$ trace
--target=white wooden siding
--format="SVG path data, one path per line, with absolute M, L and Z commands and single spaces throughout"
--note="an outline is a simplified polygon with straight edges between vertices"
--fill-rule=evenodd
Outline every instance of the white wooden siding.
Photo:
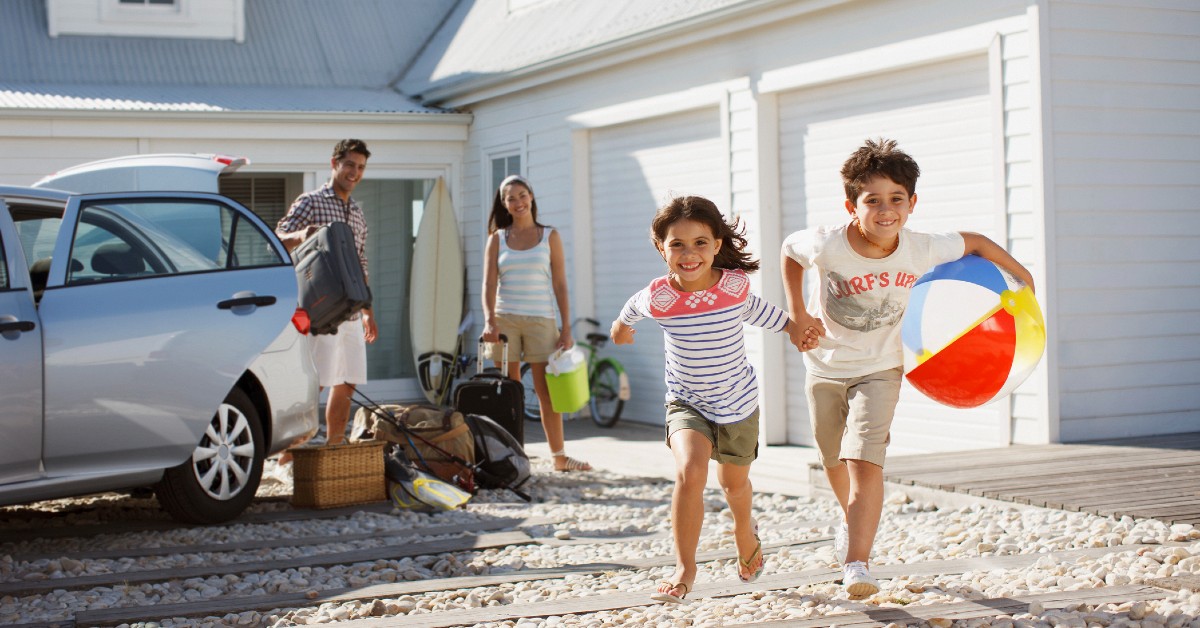
M 616 318 L 628 298 L 666 271 L 664 262 L 651 243 L 649 235 L 650 222 L 659 206 L 672 196 L 697 195 L 719 200 L 727 191 L 723 179 L 727 176 L 718 108 L 708 108 L 593 130 L 590 137 L 592 240 L 596 316 L 606 324 Z M 664 379 L 664 344 L 660 328 L 651 320 L 638 323 L 635 344 L 614 350 L 633 381 L 633 396 L 626 405 L 625 416 L 646 423 L 663 423 Z
M 1067 441 L 1196 430 L 1200 426 L 1200 329 L 1195 322 L 1200 312 L 1200 189 L 1200 160 L 1200 7 L 1190 2 L 1054 2 L 1048 3 L 1049 63 L 1051 70 L 1054 196 L 1057 229 L 1054 303 L 1059 320 L 1061 439 Z
M 923 169 L 916 190 L 919 199 L 908 226 L 923 231 L 976 231 L 994 236 L 999 205 L 993 197 L 993 148 L 987 56 L 979 55 L 781 94 L 779 102 L 783 230 L 786 234 L 812 225 L 845 223 L 849 220 L 839 171 L 844 160 L 868 138 L 884 137 L 897 140 L 901 148 L 912 155 Z M 937 451 L 997 446 L 1009 442 L 1007 415 L 994 406 L 960 411 L 934 403 L 910 387 L 904 387 L 892 431 L 892 452 Z M 788 351 L 788 441 L 799 444 L 813 444 L 804 395 L 804 367 L 800 354 Z
M 1001 111 L 992 113 L 999 116 L 1002 129 L 1004 180 L 1002 184 L 1004 196 L 1001 200 L 1005 211 L 1008 250 L 1033 273 L 1035 278 L 1044 277 L 1044 269 L 1038 265 L 1042 262 L 1042 227 L 1037 223 L 1041 215 L 1039 203 L 1035 202 L 1038 188 L 1031 175 L 1039 157 L 1035 154 L 1031 128 L 1028 123 L 1033 105 L 1032 63 L 1029 32 L 1024 30 L 1004 34 L 1000 43 L 1001 85 Z M 1011 427 L 1009 438 L 1012 443 L 1036 444 L 1049 442 L 1050 433 L 1048 413 L 1047 362 L 1044 358 L 1026 382 L 1013 392 L 1010 400 L 998 402 L 1009 404 Z M 1042 285 L 1036 285 L 1045 315 L 1053 304 L 1046 300 Z

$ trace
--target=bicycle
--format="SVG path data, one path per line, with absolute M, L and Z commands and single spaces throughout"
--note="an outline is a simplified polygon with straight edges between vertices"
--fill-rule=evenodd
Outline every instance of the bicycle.
M 626 400 L 630 398 L 630 384 L 624 368 L 616 359 L 610 357 L 598 358 L 598 352 L 609 341 L 609 335 L 593 332 L 585 335 L 585 341 L 575 343 L 588 352 L 587 367 L 590 396 L 588 409 L 593 422 L 602 427 L 612 427 L 618 422 Z M 540 407 L 533 383 L 532 369 L 529 364 L 523 364 L 520 371 L 522 385 L 525 389 L 525 418 L 529 421 L 541 422 Z M 591 318 L 578 318 L 573 323 L 573 327 L 582 321 L 600 329 L 600 322 Z

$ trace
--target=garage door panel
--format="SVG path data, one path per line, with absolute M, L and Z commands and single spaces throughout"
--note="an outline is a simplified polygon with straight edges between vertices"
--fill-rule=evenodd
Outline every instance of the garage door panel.
M 785 234 L 811 225 L 843 224 L 849 220 L 839 173 L 843 161 L 868 138 L 884 137 L 895 140 L 918 161 L 923 171 L 917 186 L 919 203 L 908 225 L 924 231 L 969 230 L 986 232 L 995 226 L 998 203 L 992 196 L 995 172 L 987 59 L 982 55 L 781 94 L 779 100 L 781 191 Z M 998 415 L 997 409 L 956 410 L 936 405 L 906 385 L 893 427 L 893 452 L 996 446 Z M 797 444 L 813 444 L 803 386 L 805 372 L 801 355 L 787 352 L 788 441 Z
M 649 227 L 654 213 L 670 195 L 698 195 L 720 199 L 725 193 L 726 168 L 722 155 L 719 110 L 714 107 L 594 130 L 590 134 L 590 172 L 596 316 L 607 323 L 615 318 L 629 297 L 666 271 L 664 264 L 649 240 Z M 663 422 L 664 378 L 664 347 L 661 330 L 652 320 L 639 323 L 635 344 L 611 348 L 607 352 L 620 360 L 629 372 L 634 393 L 623 414 L 632 420 L 654 423 Z

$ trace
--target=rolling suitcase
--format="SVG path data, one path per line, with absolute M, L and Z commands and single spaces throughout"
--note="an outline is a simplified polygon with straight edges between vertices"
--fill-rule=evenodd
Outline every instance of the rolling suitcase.
M 309 314 L 311 334 L 335 334 L 339 325 L 361 310 L 370 306 L 372 297 L 360 264 L 351 227 L 343 222 L 333 222 L 316 232 L 293 251 L 299 287 L 299 305 Z
M 477 361 L 477 373 L 468 380 L 460 384 L 455 391 L 454 408 L 463 414 L 475 414 L 489 417 L 510 433 L 520 445 L 524 446 L 524 389 L 521 383 L 509 378 L 495 368 L 484 369 L 482 359 L 484 342 L 481 336 L 478 344 Z M 501 334 L 501 341 L 503 345 L 503 362 L 508 363 L 508 347 L 507 338 Z

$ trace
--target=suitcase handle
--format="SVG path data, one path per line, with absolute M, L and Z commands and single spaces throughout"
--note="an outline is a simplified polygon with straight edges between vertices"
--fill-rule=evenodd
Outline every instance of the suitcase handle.
M 483 373 L 483 350 L 486 343 L 482 335 L 478 338 L 477 355 L 477 375 Z M 500 334 L 499 339 L 503 347 L 502 360 L 505 364 L 508 362 L 508 340 L 506 334 Z

